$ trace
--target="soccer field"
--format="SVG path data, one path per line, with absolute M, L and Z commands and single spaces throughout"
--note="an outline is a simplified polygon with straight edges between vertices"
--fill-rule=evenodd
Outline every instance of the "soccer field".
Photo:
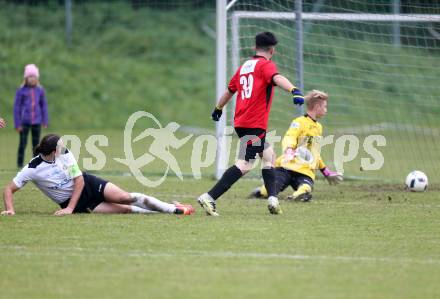
M 228 0 L 226 49 L 227 78 L 232 77 L 237 66 L 254 54 L 255 34 L 262 31 L 273 31 L 280 39 L 273 59 L 280 72 L 305 92 L 316 89 L 329 93 L 328 114 L 321 120 L 324 137 L 335 137 L 322 147 L 322 157 L 329 169 L 336 170 L 343 163 L 344 183 L 330 187 L 319 172 L 311 203 L 288 201 L 291 188 L 279 195 L 283 215 L 269 215 L 266 200 L 248 198 L 249 193 L 262 183 L 260 170 L 254 170 L 234 185 L 216 204 L 221 217 L 207 217 L 195 199 L 214 185 L 216 145 L 210 148 L 199 137 L 218 140 L 211 114 L 216 97 L 217 57 L 220 53 L 216 39 L 219 35 L 216 1 L 184 0 L 160 1 L 94 1 L 0 0 L 0 117 L 5 119 L 7 127 L 0 130 L 0 190 L 15 176 L 18 139 L 14 126 L 15 89 L 22 83 L 24 65 L 35 63 L 41 69 L 41 83 L 47 92 L 50 126 L 40 134 L 76 135 L 81 144 L 66 143 L 72 153 L 77 154 L 79 168 L 115 183 L 128 192 L 142 192 L 168 202 L 177 201 L 194 205 L 195 215 L 110 215 L 78 214 L 61 217 L 52 216 L 58 207 L 30 183 L 14 196 L 15 216 L 0 216 L 0 299 L 102 298 L 279 299 L 440 299 L 440 142 L 440 84 L 440 1 L 275 1 Z M 304 112 L 305 106 L 293 107 L 291 94 L 276 88 L 268 129 L 280 137 L 273 148 L 281 155 L 281 139 L 295 117 Z M 172 163 L 156 154 L 167 152 L 175 159 L 184 180 L 179 179 L 171 168 L 165 181 L 157 187 L 149 188 L 137 181 L 131 169 L 120 161 L 127 157 L 127 143 L 132 147 L 133 158 L 154 157 L 139 170 L 152 181 L 161 178 Z M 427 192 L 413 193 L 404 190 L 405 176 L 412 170 L 421 170 L 430 178 Z M 299 28 L 298 18 L 249 18 L 234 19 L 240 12 L 291 15 L 299 2 L 305 15 Z M 137 143 L 133 140 L 147 129 L 166 128 L 171 122 L 181 125 L 174 135 L 147 135 Z M 233 132 L 232 142 L 223 148 L 229 152 L 229 166 L 236 159 L 237 139 Z M 144 111 L 129 136 L 124 134 L 129 118 L 138 111 Z M 230 102 L 221 116 L 229 125 L 233 124 L 233 106 Z M 392 14 L 416 15 L 418 22 L 397 21 Z M 385 15 L 387 21 L 366 20 L 363 14 Z M 206 161 L 213 157 L 210 165 L 198 169 L 193 157 Z M 151 145 L 158 139 L 165 145 L 154 153 Z M 189 137 L 181 148 L 165 142 L 174 139 L 175 144 Z M 25 161 L 31 160 L 29 138 Z M 69 19 L 74 19 L 72 31 L 68 29 Z M 67 2 L 73 3 L 69 17 Z M 368 168 L 377 161 L 380 166 Z M 194 177 L 199 169 L 201 178 Z
M 164 215 L 145 216 L 141 215 L 77 215 L 59 218 L 51 215 L 58 208 L 30 184 L 17 194 L 15 200 L 17 216 L 0 218 L 0 278 L 1 298 L 223 298 L 438 298 L 440 294 L 438 283 L 440 279 L 440 205 L 435 187 L 425 193 L 407 193 L 402 186 L 360 182 L 345 182 L 337 187 L 331 187 L 319 179 L 311 204 L 280 200 L 285 213 L 277 217 L 269 214 L 264 200 L 246 199 L 247 195 L 261 181 L 254 179 L 240 181 L 219 201 L 218 207 L 221 217 L 206 217 L 198 206 L 196 215 L 183 217 Z M 196 204 L 196 197 L 212 185 L 213 181 L 207 178 L 200 180 L 185 177 L 183 182 L 170 176 L 159 188 L 151 189 L 144 188 L 131 177 L 114 176 L 104 171 L 102 176 L 128 190 L 145 192 L 167 201 L 176 200 Z M 2 186 L 13 176 L 13 171 L 4 171 L 0 180 Z M 286 191 L 280 198 L 284 199 L 291 191 Z

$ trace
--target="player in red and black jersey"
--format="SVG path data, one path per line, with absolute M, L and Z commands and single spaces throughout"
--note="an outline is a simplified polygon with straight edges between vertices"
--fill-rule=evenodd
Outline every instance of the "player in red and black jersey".
M 275 174 L 273 162 L 275 158 L 274 151 L 265 140 L 268 121 L 275 85 L 293 94 L 293 102 L 300 105 L 304 104 L 304 98 L 300 90 L 295 87 L 288 79 L 278 73 L 276 64 L 270 60 L 274 54 L 277 40 L 274 34 L 270 32 L 263 32 L 256 35 L 255 41 L 256 55 L 245 62 L 236 72 L 230 81 L 228 88 L 220 98 L 212 114 L 212 119 L 217 122 L 222 114 L 223 107 L 229 102 L 233 95 L 237 93 L 234 121 L 235 130 L 240 139 L 240 154 L 236 163 L 225 172 L 222 177 L 212 189 L 197 199 L 208 215 L 218 216 L 216 209 L 215 201 L 224 193 L 239 179 L 251 169 L 257 154 L 262 158 L 263 162 L 262 174 L 265 186 L 268 192 L 268 208 L 271 214 L 278 214 L 282 213 L 277 197 L 275 185 Z

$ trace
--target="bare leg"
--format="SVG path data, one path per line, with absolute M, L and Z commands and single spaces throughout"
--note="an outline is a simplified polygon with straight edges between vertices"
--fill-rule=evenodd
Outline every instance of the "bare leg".
M 114 184 L 109 182 L 106 186 L 104 190 L 104 202 L 97 206 L 94 210 L 95 213 L 136 213 L 145 214 L 156 213 L 156 212 L 146 207 L 139 207 L 136 203 L 136 199 L 129 193 L 123 190 Z
M 120 188 L 114 184 L 109 182 L 110 183 L 107 183 L 104 190 L 104 194 L 105 202 L 112 203 L 114 203 L 126 205 L 131 205 L 134 201 L 128 192 L 125 191 Z
M 123 190 L 114 184 L 109 182 L 106 186 L 104 190 L 104 197 L 105 203 L 111 204 L 126 205 L 126 207 L 130 212 L 135 213 L 154 213 L 156 212 L 169 213 L 171 214 L 176 212 L 176 206 L 159 200 L 151 196 L 148 196 L 141 193 L 129 193 Z M 117 209 L 113 207 L 109 208 L 106 205 L 106 209 L 110 209 L 113 213 L 117 213 Z
M 253 161 L 248 161 L 240 159 L 238 159 L 235 164 L 236 167 L 241 171 L 243 175 L 247 174 L 250 170 L 252 170 L 254 163 Z
M 115 214 L 131 213 L 131 209 L 129 205 L 125 205 L 119 204 L 114 203 L 102 202 L 93 210 L 93 213 L 113 214 Z
M 264 150 L 260 156 L 262 159 L 262 168 L 270 168 L 274 167 L 276 156 L 274 151 L 272 147 L 270 146 Z

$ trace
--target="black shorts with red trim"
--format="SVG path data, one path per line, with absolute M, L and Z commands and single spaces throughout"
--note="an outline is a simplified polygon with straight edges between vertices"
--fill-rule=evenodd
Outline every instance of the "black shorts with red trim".
M 239 159 L 249 161 L 255 159 L 257 154 L 260 154 L 270 145 L 265 142 L 266 132 L 264 129 L 258 128 L 248 128 L 236 127 L 235 130 L 237 134 L 240 139 L 240 148 Z
M 105 187 L 108 182 L 103 179 L 87 173 L 83 173 L 84 183 L 84 188 L 81 194 L 77 204 L 74 210 L 74 213 L 89 213 L 93 211 L 98 205 L 104 201 L 104 191 Z M 68 206 L 70 199 L 60 204 L 60 208 L 65 208 Z

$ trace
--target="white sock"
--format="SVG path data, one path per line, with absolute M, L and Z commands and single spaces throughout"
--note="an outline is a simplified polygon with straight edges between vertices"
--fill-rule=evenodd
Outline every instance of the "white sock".
M 270 196 L 268 199 L 268 203 L 272 205 L 278 205 L 279 203 L 278 198 L 274 196 Z
M 170 214 L 174 213 L 176 209 L 175 205 L 164 202 L 159 200 L 159 199 L 140 193 L 130 193 L 131 196 L 134 201 L 132 205 L 148 210 L 152 211 L 156 211 L 166 213 L 170 213 Z
M 214 199 L 207 193 L 205 193 L 201 195 L 200 194 L 199 199 L 206 199 L 212 202 L 214 202 Z
M 137 214 L 154 214 L 158 213 L 157 211 L 153 211 L 146 209 L 141 208 L 137 206 L 131 205 L 130 208 L 131 208 L 131 212 Z

